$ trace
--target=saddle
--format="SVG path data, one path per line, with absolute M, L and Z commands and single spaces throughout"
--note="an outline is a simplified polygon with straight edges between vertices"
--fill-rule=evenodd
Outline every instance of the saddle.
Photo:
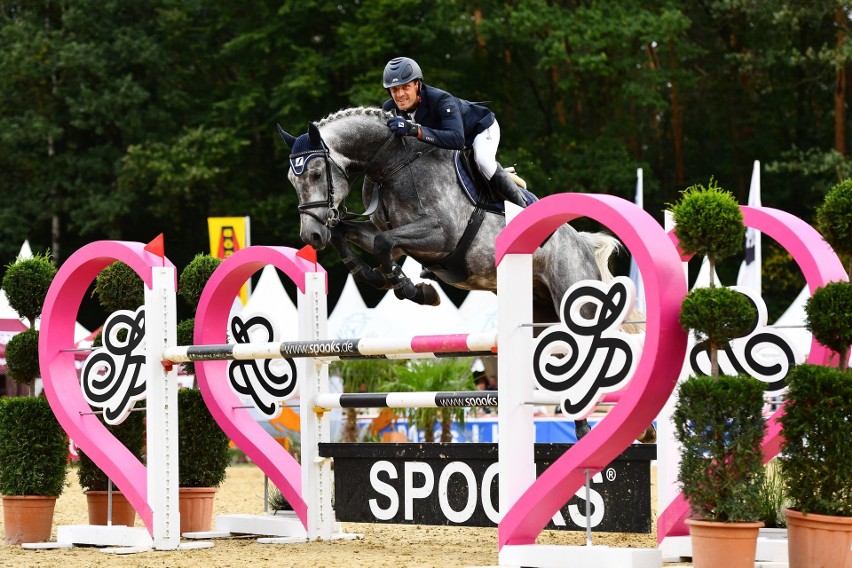
M 472 147 L 467 149 L 454 151 L 454 164 L 457 177 L 471 203 L 476 206 L 483 207 L 487 210 L 494 212 L 504 213 L 504 202 L 502 197 L 494 193 L 489 183 L 476 165 Z M 526 181 L 517 175 L 513 167 L 503 168 L 512 179 L 527 195 L 529 202 L 537 201 L 537 197 L 527 190 Z

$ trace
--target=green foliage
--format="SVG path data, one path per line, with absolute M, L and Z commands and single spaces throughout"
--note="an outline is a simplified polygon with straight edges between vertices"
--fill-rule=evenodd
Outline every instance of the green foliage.
M 190 318 L 178 322 L 176 330 L 176 338 L 177 344 L 182 346 L 194 344 L 194 332 L 195 318 Z M 182 363 L 182 368 L 185 373 L 189 375 L 195 375 L 195 367 L 193 362 Z
M 760 490 L 759 509 L 760 513 L 756 520 L 763 522 L 766 528 L 782 528 L 786 526 L 786 518 L 782 510 L 789 506 L 780 470 L 780 462 L 774 460 L 766 464 L 764 480 Z
M 721 260 L 742 250 L 745 232 L 742 215 L 738 203 L 731 193 L 720 188 L 712 177 L 707 186 L 695 184 L 684 191 L 680 200 L 671 207 L 676 226 L 675 230 L 680 246 L 684 252 L 709 257 L 711 269 Z
M 21 316 L 27 319 L 30 323 L 30 327 L 34 327 L 35 320 L 41 313 L 47 293 L 57 270 L 50 260 L 50 255 L 46 253 L 43 255 L 35 254 L 32 258 L 24 259 L 19 258 L 12 264 L 8 266 L 2 281 L 2 288 L 6 295 L 10 306 Z
M 145 443 L 145 414 L 141 412 L 131 412 L 121 424 L 115 425 L 105 425 L 108 430 L 137 458 L 141 461 L 143 456 L 143 450 Z M 108 477 L 94 463 L 91 458 L 82 451 L 78 449 L 79 459 L 79 465 L 77 472 L 80 485 L 84 490 L 101 491 L 108 491 Z
M 194 311 L 196 309 L 204 288 L 216 268 L 221 264 L 222 260 L 209 254 L 197 254 L 181 273 L 179 278 L 178 287 L 179 294 L 191 307 Z
M 745 295 L 726 287 L 718 288 L 694 288 L 683 298 L 679 320 L 685 331 L 693 330 L 696 339 L 700 341 L 706 339 L 716 348 L 724 348 L 732 339 L 746 335 L 754 326 L 757 316 L 756 308 Z
M 852 341 L 852 285 L 848 282 L 830 282 L 825 286 L 817 289 L 804 305 L 807 318 L 806 325 L 807 329 L 812 332 L 818 342 L 839 354 L 841 368 L 846 369 L 848 362 L 849 345 Z
M 763 383 L 748 376 L 723 376 L 716 378 L 704 376 L 691 377 L 680 385 L 676 405 L 672 417 L 675 427 L 675 437 L 682 447 L 678 479 L 684 495 L 689 503 L 693 517 L 711 521 L 752 521 L 759 518 L 761 488 L 764 477 L 761 446 L 766 428 L 763 416 Z
M 129 266 L 120 261 L 116 261 L 104 268 L 98 275 L 95 280 L 94 294 L 98 297 L 100 304 L 110 313 L 121 310 L 134 311 L 144 304 L 144 284 L 142 278 Z
M 217 487 L 225 480 L 227 467 L 230 462 L 229 439 L 220 428 L 210 413 L 198 389 L 181 389 L 178 393 L 178 431 L 180 432 L 178 453 L 180 462 L 179 487 Z
M 848 267 L 852 254 L 852 179 L 845 179 L 830 189 L 822 204 L 818 208 L 816 213 L 817 227 L 825 239 L 837 253 L 840 257 L 845 259 Z
M 792 508 L 804 513 L 852 517 L 852 456 L 848 445 L 852 435 L 852 374 L 833 368 L 807 364 L 794 367 L 787 377 L 788 388 L 784 413 L 780 418 L 783 438 L 781 450 L 782 473 L 785 490 Z
M 68 439 L 55 417 L 46 398 L 42 397 L 1 397 L 0 402 L 0 494 L 11 496 L 29 495 L 58 496 L 64 490 L 68 453 Z
M 399 368 L 396 378 L 379 385 L 379 390 L 389 392 L 428 392 L 465 390 L 469 389 L 470 362 L 464 359 L 441 358 L 432 360 L 428 359 L 411 360 L 408 365 Z M 453 419 L 463 425 L 465 408 L 411 408 L 402 410 L 410 424 L 424 431 L 425 442 L 433 442 L 436 422 L 441 422 L 441 442 L 451 441 L 450 425 Z
M 39 332 L 34 329 L 28 329 L 13 336 L 6 345 L 6 356 L 8 375 L 18 383 L 27 384 L 32 384 L 35 379 L 40 376 L 40 372 L 38 348 Z

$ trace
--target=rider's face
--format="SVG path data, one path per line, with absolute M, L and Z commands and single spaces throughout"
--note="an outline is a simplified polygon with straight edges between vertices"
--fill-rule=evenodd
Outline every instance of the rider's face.
M 419 81 L 411 81 L 411 82 L 401 85 L 390 87 L 390 93 L 396 105 L 400 110 L 409 111 L 415 107 L 418 101 L 417 93 L 419 85 Z

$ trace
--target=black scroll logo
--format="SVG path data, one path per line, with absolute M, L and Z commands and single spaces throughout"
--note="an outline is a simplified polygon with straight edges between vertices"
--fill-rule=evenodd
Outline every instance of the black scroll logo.
M 104 420 L 109 424 L 120 424 L 132 409 L 136 401 L 144 398 L 146 393 L 145 375 L 142 371 L 146 361 L 144 328 L 145 322 L 144 307 L 140 307 L 136 312 L 124 311 L 115 312 L 107 319 L 101 335 L 103 347 L 92 352 L 84 363 L 81 373 L 81 384 L 84 397 L 91 406 L 103 409 Z
M 766 326 L 765 306 L 758 306 L 757 302 L 762 302 L 761 298 L 745 293 L 757 311 L 758 315 L 749 331 L 744 335 L 734 339 L 718 353 L 722 372 L 729 374 L 740 374 L 752 376 L 766 383 L 764 391 L 768 394 L 780 394 L 786 387 L 786 377 L 790 369 L 796 362 L 796 356 L 789 340 Z M 709 343 L 706 339 L 696 343 L 689 353 L 689 366 L 694 375 L 709 375 Z M 774 353 L 774 357 L 768 358 L 759 356 L 767 352 Z M 701 359 L 702 354 L 706 356 L 703 365 Z M 743 293 L 739 288 L 738 292 Z
M 293 359 L 266 359 L 234 360 L 230 361 L 228 367 L 229 381 L 234 391 L 240 395 L 250 397 L 255 406 L 264 416 L 272 418 L 278 415 L 279 411 L 278 403 L 292 395 L 297 385 L 297 370 Z M 274 325 L 265 317 L 260 315 L 251 317 L 244 321 L 237 315 L 231 319 L 231 333 L 236 343 L 249 343 L 261 333 L 266 335 L 259 342 L 271 342 L 275 340 Z M 278 375 L 275 371 L 274 361 L 283 361 L 284 370 Z
M 585 282 L 573 285 L 563 298 L 560 317 L 561 323 L 546 329 L 537 340 L 533 356 L 533 369 L 536 382 L 542 390 L 563 394 L 562 408 L 566 415 L 579 416 L 584 414 L 606 393 L 622 388 L 630 378 L 637 358 L 636 347 L 627 334 L 619 329 L 632 306 L 634 295 L 628 292 L 629 279 L 619 277 L 607 284 L 596 282 Z

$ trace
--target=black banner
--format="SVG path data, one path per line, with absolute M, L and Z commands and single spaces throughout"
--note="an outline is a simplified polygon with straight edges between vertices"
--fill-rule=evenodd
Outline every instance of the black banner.
M 335 486 L 335 510 L 338 521 L 352 522 L 493 527 L 497 525 L 498 491 L 497 445 L 461 443 L 445 444 L 319 444 L 320 456 L 334 458 Z M 650 461 L 656 458 L 656 446 L 636 444 L 630 447 L 591 480 L 588 503 L 583 486 L 545 528 L 564 530 L 585 530 L 587 510 L 591 516 L 592 530 L 603 532 L 650 533 L 652 528 L 650 478 Z M 535 459 L 538 476 L 569 448 L 570 444 L 535 444 Z

